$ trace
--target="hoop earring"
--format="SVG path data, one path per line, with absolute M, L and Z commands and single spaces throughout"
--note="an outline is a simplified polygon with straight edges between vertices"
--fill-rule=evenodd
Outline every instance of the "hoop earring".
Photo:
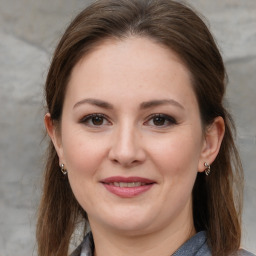
M 63 174 L 63 175 L 67 175 L 68 172 L 67 171 L 65 168 L 64 164 L 63 163 L 60 165 L 61 171 Z
M 210 173 L 211 172 L 210 165 L 209 166 L 207 162 L 205 162 L 204 165 L 206 167 L 205 172 L 206 175 L 208 176 Z

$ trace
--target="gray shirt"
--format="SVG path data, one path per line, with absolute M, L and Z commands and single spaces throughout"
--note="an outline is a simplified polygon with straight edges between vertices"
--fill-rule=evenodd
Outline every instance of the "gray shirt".
M 211 256 L 211 252 L 207 244 L 206 232 L 202 231 L 200 232 L 199 232 L 181 246 L 172 256 Z M 94 244 L 92 234 L 90 231 L 85 237 L 83 241 L 79 247 L 70 255 L 72 256 L 93 256 L 94 252 Z M 242 249 L 237 252 L 236 256 L 255 256 L 255 255 Z

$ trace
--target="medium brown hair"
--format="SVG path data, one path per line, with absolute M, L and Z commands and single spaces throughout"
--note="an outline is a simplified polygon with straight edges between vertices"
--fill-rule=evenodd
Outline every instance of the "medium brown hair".
M 226 74 L 222 58 L 211 34 L 205 24 L 196 12 L 182 4 L 171 0 L 101 0 L 91 5 L 80 13 L 66 30 L 55 51 L 49 71 L 45 86 L 45 93 L 48 110 L 55 125 L 60 124 L 64 99 L 71 72 L 78 61 L 98 44 L 109 37 L 121 40 L 133 36 L 146 37 L 168 47 L 176 52 L 191 73 L 192 85 L 198 101 L 202 123 L 204 128 L 211 124 L 217 116 L 221 116 L 225 122 L 225 135 L 218 155 L 211 167 L 212 171 L 209 176 L 198 173 L 193 192 L 193 209 L 194 223 L 197 231 L 206 230 L 210 248 L 215 256 L 227 255 L 237 250 L 240 246 L 241 234 L 240 223 L 241 219 L 243 172 L 233 137 L 234 126 L 231 117 L 223 106 L 223 97 L 225 92 Z M 84 226 L 88 225 L 85 211 L 80 207 L 73 194 L 68 181 L 60 172 L 58 156 L 51 141 L 50 142 L 44 182 L 43 194 L 39 210 L 37 229 L 38 256 L 67 256 L 70 240 L 78 222 L 82 217 Z

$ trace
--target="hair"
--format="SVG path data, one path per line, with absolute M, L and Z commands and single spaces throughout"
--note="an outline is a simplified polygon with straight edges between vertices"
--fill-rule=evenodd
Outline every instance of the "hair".
M 227 77 L 223 61 L 215 42 L 207 27 L 198 14 L 190 7 L 172 0 L 99 0 L 82 11 L 67 28 L 56 49 L 49 70 L 45 86 L 45 94 L 48 111 L 54 124 L 57 125 L 61 123 L 62 109 L 66 90 L 72 70 L 79 60 L 104 40 L 111 38 L 123 40 L 132 36 L 143 37 L 151 39 L 177 53 L 191 74 L 193 87 L 199 106 L 203 129 L 212 124 L 216 117 L 221 116 L 225 122 L 225 133 L 218 156 L 211 167 L 211 175 L 207 176 L 202 173 L 198 173 L 193 190 L 193 212 L 194 224 L 197 231 L 206 230 L 208 239 L 208 243 L 214 256 L 227 255 L 237 250 L 240 246 L 243 172 L 240 159 L 235 145 L 233 136 L 235 128 L 231 117 L 223 105 Z M 67 178 L 64 178 L 59 168 L 59 160 L 53 144 L 49 141 L 49 147 L 44 180 L 43 194 L 40 205 L 37 226 L 38 256 L 59 256 L 67 255 L 70 241 L 79 221 L 82 217 L 84 228 L 88 225 L 86 213 L 80 206 L 74 197 Z

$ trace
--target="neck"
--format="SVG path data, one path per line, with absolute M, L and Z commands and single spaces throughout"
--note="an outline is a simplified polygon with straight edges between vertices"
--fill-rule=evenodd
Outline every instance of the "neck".
M 184 223 L 178 227 L 175 225 L 171 225 L 171 227 L 168 227 L 145 234 L 133 235 L 129 234 L 125 234 L 122 232 L 115 232 L 104 229 L 91 225 L 92 230 L 94 238 L 95 248 L 95 252 L 94 256 L 102 256 L 106 255 L 111 256 L 124 256 L 128 255 L 139 256 L 151 256 L 155 255 L 168 256 L 172 255 L 178 248 L 193 236 L 196 232 L 193 223 L 193 218 L 191 223 Z

